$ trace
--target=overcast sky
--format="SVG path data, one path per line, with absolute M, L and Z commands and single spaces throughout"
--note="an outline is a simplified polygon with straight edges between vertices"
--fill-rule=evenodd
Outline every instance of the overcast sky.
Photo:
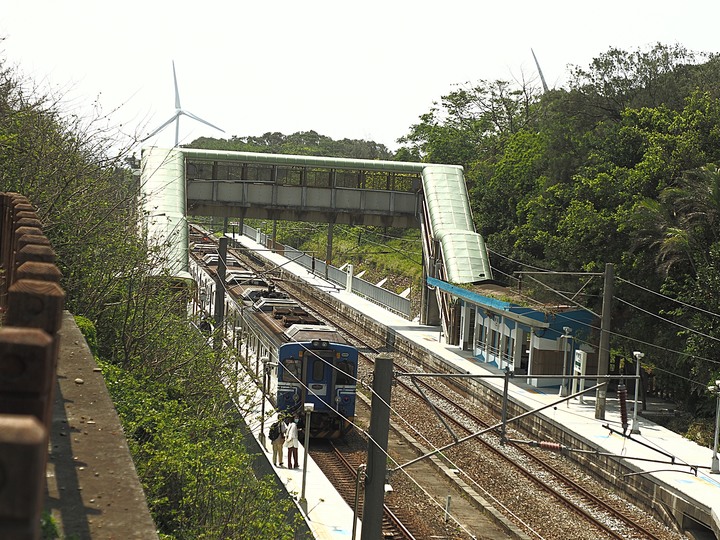
M 707 0 L 668 1 L 664 0 L 544 1 L 485 2 L 480 0 L 288 1 L 235 1 L 175 2 L 155 0 L 112 2 L 93 0 L 0 0 L 0 49 L 7 65 L 17 67 L 23 75 L 65 94 L 69 106 L 88 111 L 95 102 L 127 131 L 146 135 L 175 114 L 171 61 L 175 60 L 182 108 L 224 129 L 225 134 L 182 116 L 180 127 L 181 144 L 201 136 L 228 137 L 313 130 L 336 139 L 351 138 L 373 140 L 396 150 L 396 141 L 441 97 L 467 81 L 538 77 L 530 49 L 534 49 L 549 86 L 563 86 L 568 64 L 584 66 L 612 46 L 632 51 L 656 43 L 679 44 L 695 51 L 720 52 L 720 2 Z M 172 125 L 146 143 L 172 147 L 175 135 Z

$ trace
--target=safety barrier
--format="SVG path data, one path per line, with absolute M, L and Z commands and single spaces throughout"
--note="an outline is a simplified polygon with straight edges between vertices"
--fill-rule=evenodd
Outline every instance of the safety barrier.
M 0 193 L 0 311 L 2 318 L 0 329 L 0 539 L 35 539 L 40 537 L 40 516 L 44 500 L 48 451 L 48 438 L 52 421 L 53 396 L 59 348 L 59 332 L 62 321 L 65 295 L 59 284 L 61 274 L 55 264 L 55 254 L 43 231 L 35 209 L 27 198 L 15 193 Z

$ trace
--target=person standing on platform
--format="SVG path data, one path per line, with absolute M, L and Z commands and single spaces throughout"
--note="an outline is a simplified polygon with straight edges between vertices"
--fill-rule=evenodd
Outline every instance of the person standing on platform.
M 296 415 L 291 422 L 286 427 L 285 440 L 284 445 L 288 450 L 288 468 L 299 468 L 298 461 L 298 449 L 299 445 L 298 428 L 298 419 Z
M 282 467 L 283 465 L 283 446 L 285 439 L 285 433 L 286 429 L 283 420 L 278 420 L 270 427 L 269 434 L 273 451 L 273 464 Z

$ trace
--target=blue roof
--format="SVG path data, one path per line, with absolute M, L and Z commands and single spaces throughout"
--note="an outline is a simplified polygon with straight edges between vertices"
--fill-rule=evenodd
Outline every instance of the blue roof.
M 553 333 L 562 334 L 564 325 L 570 327 L 574 331 L 584 327 L 585 331 L 595 315 L 584 309 L 570 310 L 559 313 L 550 313 L 485 296 L 470 290 L 462 288 L 432 277 L 427 277 L 427 285 L 438 288 L 471 304 L 483 307 L 489 310 L 494 311 L 525 326 L 532 326 L 538 328 L 547 328 Z

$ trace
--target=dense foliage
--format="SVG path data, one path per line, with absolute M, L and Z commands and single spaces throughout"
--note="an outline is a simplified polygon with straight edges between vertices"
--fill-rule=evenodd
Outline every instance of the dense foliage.
M 628 52 L 613 48 L 596 58 L 588 68 L 573 67 L 568 87 L 541 93 L 525 84 L 514 89 L 506 82 L 484 83 L 452 92 L 413 126 L 402 141 L 428 160 L 462 164 L 466 169 L 476 224 L 491 250 L 496 276 L 515 286 L 514 271 L 540 268 L 566 272 L 602 272 L 606 263 L 613 263 L 617 277 L 613 317 L 612 347 L 616 356 L 632 360 L 632 350 L 644 350 L 646 367 L 653 370 L 659 390 L 683 403 L 692 414 L 711 410 L 711 401 L 705 395 L 706 383 L 719 377 L 720 307 L 718 253 L 720 249 L 720 138 L 720 58 L 658 44 L 650 49 Z M 552 301 L 551 290 L 562 290 L 598 312 L 601 283 L 582 277 L 546 278 L 544 287 L 535 287 L 533 294 Z
M 279 497 L 279 491 L 267 478 L 256 478 L 250 466 L 251 458 L 240 441 L 242 427 L 229 403 L 233 398 L 220 382 L 229 362 L 222 355 L 213 353 L 204 336 L 193 330 L 186 312 L 186 297 L 155 271 L 165 256 L 162 250 L 144 245 L 137 230 L 139 197 L 138 181 L 124 165 L 125 152 L 110 150 L 117 146 L 102 114 L 86 120 L 63 112 L 63 103 L 22 78 L 0 60 L 0 190 L 22 193 L 33 203 L 56 252 L 67 297 L 66 306 L 75 316 L 94 353 L 101 356 L 109 387 L 130 436 L 130 445 L 159 530 L 165 538 L 294 538 L 293 502 Z
M 225 538 L 253 540 L 260 538 L 293 538 L 300 516 L 292 514 L 293 504 L 289 499 L 277 501 L 277 488 L 272 477 L 259 478 L 254 477 L 250 454 L 238 450 L 244 445 L 241 423 L 224 411 L 223 403 L 211 398 L 223 390 L 219 388 L 210 393 L 210 402 L 201 394 L 189 393 L 191 385 L 189 377 L 204 376 L 207 384 L 218 380 L 210 370 L 213 365 L 211 355 L 200 354 L 195 363 L 199 365 L 175 384 L 138 377 L 109 362 L 103 365 L 104 374 L 118 411 L 122 417 L 129 445 L 137 460 L 138 473 L 146 488 L 146 494 L 159 530 L 165 537 L 178 539 Z
M 335 140 L 312 131 L 284 135 L 276 132 L 268 132 L 261 136 L 233 137 L 229 139 L 199 138 L 192 142 L 189 146 L 195 148 L 236 151 L 301 155 L 305 155 L 367 159 L 392 159 L 393 155 L 384 145 L 370 141 L 349 139 Z

